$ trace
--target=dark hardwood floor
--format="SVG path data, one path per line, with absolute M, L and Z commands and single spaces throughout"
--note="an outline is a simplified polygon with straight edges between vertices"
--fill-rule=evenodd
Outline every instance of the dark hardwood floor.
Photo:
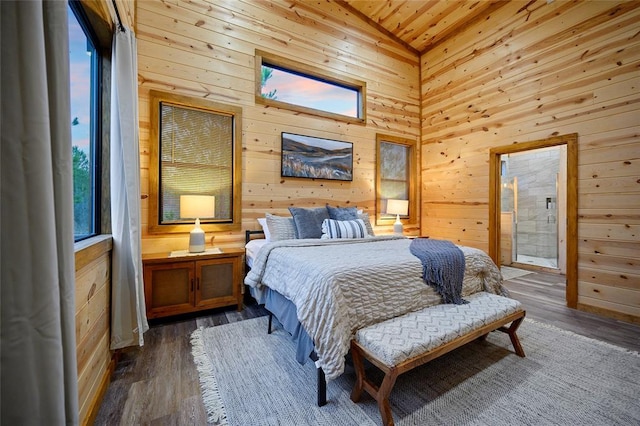
M 120 352 L 118 362 L 95 422 L 96 425 L 206 425 L 206 414 L 201 397 L 197 371 L 191 354 L 190 335 L 198 327 L 215 326 L 266 315 L 266 310 L 248 301 L 243 311 L 227 310 L 213 310 L 204 316 L 175 318 L 151 324 L 150 330 L 145 335 L 145 345 L 140 348 L 129 348 Z M 511 296 L 524 304 L 529 318 L 636 351 L 640 351 L 640 326 L 598 316 L 594 314 L 569 309 L 565 305 L 565 285 L 563 276 L 539 272 L 535 272 L 504 282 Z
M 527 311 L 526 317 L 541 322 L 545 323 L 589 337 L 629 349 L 640 352 L 640 325 L 608 318 L 595 314 L 571 309 L 566 307 L 566 288 L 564 275 L 540 272 L 534 272 L 505 282 L 505 286 L 509 291 L 512 297 L 524 304 Z

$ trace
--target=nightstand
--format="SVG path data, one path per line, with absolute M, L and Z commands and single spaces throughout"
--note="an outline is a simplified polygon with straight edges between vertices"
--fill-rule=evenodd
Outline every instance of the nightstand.
M 177 255 L 169 253 L 147 254 L 142 256 L 144 275 L 145 298 L 147 317 L 150 319 L 199 311 L 208 309 L 236 305 L 238 310 L 242 310 L 242 285 L 244 249 L 228 248 L 213 253 L 193 254 L 186 253 Z

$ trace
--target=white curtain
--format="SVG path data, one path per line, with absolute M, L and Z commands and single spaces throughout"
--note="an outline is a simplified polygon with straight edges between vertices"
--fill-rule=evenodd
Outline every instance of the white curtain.
M 78 400 L 75 332 L 75 310 L 73 194 L 67 3 L 45 1 L 13 2 L 1 1 L 2 86 L 1 93 L 2 114 L 1 179 L 1 394 L 1 425 L 78 424 Z
M 116 31 L 113 41 L 112 52 L 111 139 L 111 202 L 113 243 L 112 278 L 111 350 L 136 345 L 144 345 L 143 334 L 148 328 L 145 306 L 141 252 L 140 173 L 139 156 L 137 92 L 137 59 L 135 34 L 129 28 L 124 31 Z

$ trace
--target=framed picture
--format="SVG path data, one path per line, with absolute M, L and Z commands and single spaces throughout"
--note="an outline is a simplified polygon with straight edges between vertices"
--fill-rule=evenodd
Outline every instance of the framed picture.
M 282 150 L 281 177 L 288 177 L 353 181 L 353 144 L 348 142 L 327 139 L 282 132 Z

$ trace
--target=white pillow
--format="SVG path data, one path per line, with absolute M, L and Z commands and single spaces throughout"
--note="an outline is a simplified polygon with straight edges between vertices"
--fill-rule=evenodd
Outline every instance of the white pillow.
M 267 221 L 265 216 L 264 218 L 258 218 L 257 220 L 260 225 L 261 226 L 264 233 L 265 239 L 265 240 L 270 241 L 271 241 L 271 237 L 269 229 L 267 225 Z
M 335 239 L 358 238 L 364 238 L 368 236 L 368 233 L 364 222 L 362 219 L 348 220 L 343 220 L 343 221 L 331 219 L 325 219 L 322 224 L 322 239 Z

